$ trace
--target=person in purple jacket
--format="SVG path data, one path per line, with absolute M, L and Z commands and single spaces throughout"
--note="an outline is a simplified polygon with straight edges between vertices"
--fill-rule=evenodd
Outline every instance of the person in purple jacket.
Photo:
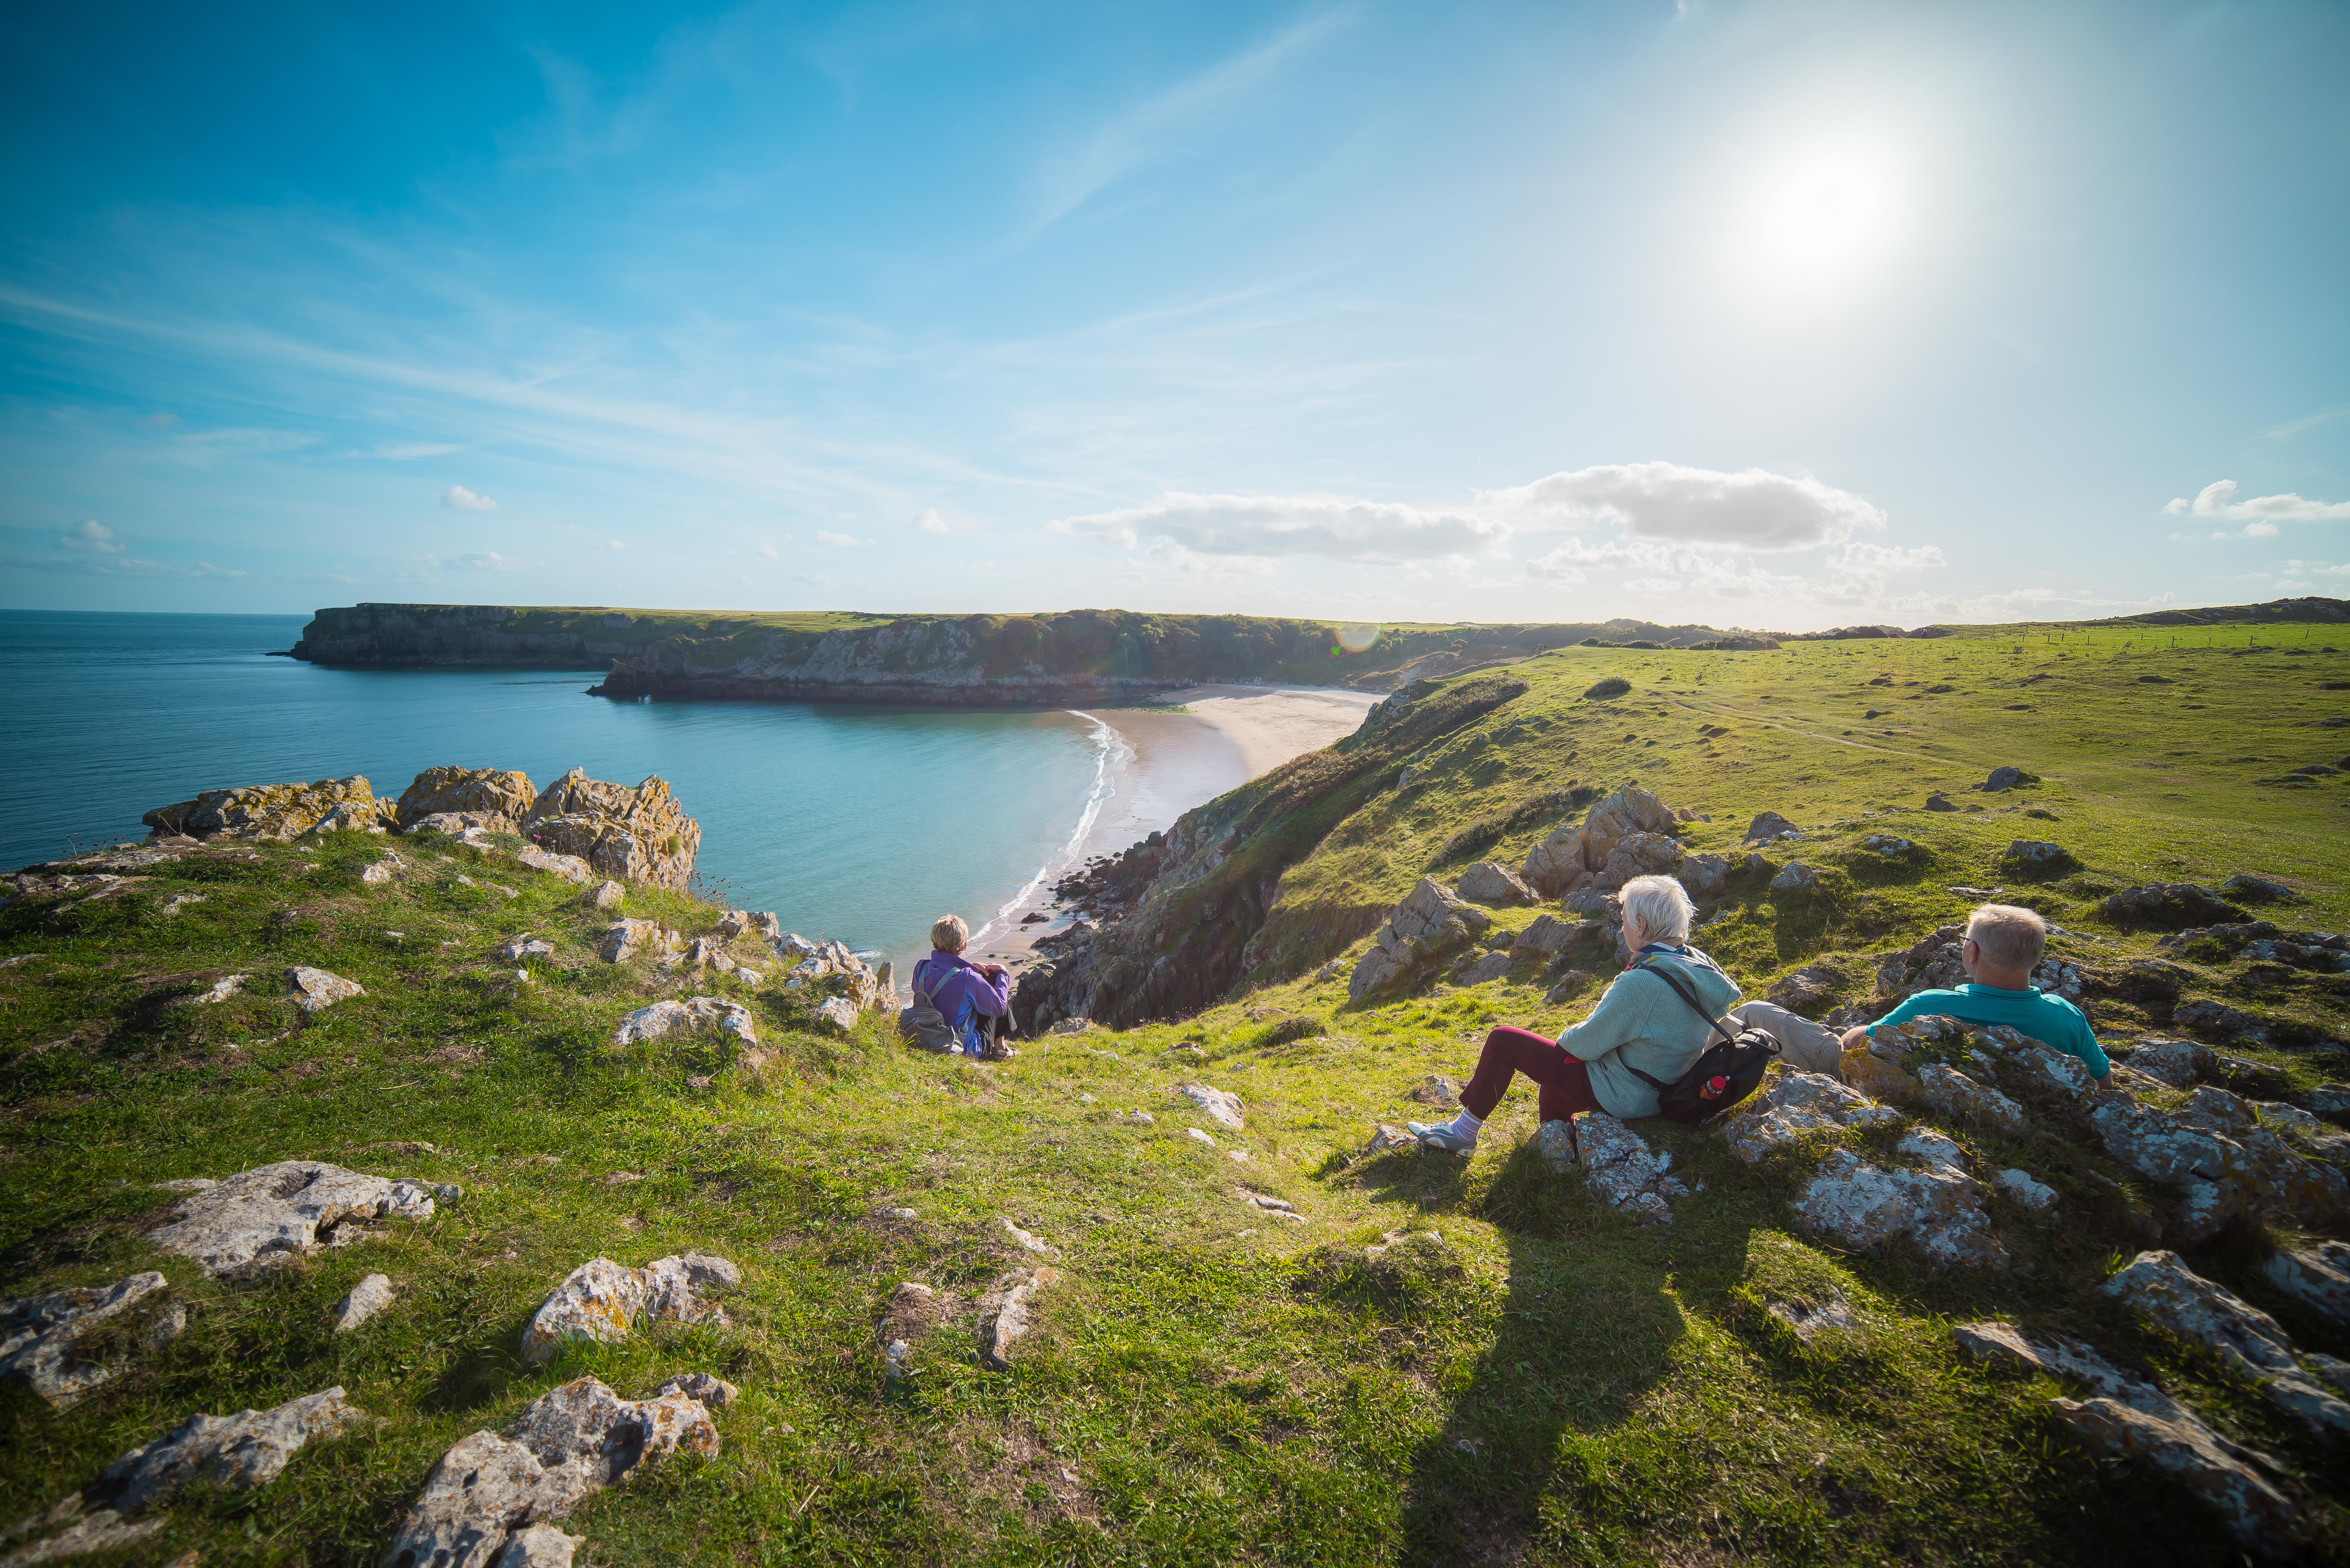
M 934 951 L 916 964 L 911 981 L 915 992 L 931 1002 L 967 1056 L 998 1055 L 1009 1001 L 1009 978 L 1005 968 L 995 963 L 973 964 L 961 956 L 969 940 L 969 929 L 961 916 L 946 915 L 934 923 L 930 935 Z

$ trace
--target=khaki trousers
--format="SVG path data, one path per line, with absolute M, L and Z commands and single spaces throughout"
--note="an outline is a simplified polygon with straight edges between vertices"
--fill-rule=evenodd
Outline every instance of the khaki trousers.
M 1782 1060 L 1791 1070 L 1840 1076 L 1842 1051 L 1840 1033 L 1772 1003 L 1759 1001 L 1742 1003 L 1724 1016 L 1734 1029 L 1758 1028 L 1780 1044 Z

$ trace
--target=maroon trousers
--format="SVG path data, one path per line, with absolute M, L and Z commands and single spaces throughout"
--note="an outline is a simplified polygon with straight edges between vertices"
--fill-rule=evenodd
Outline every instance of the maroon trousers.
M 1514 1074 L 1523 1074 L 1539 1085 L 1538 1110 L 1541 1121 L 1565 1120 L 1576 1114 L 1599 1110 L 1585 1063 L 1564 1051 L 1555 1041 L 1516 1027 L 1498 1026 L 1487 1035 L 1475 1073 L 1460 1096 L 1462 1106 L 1481 1121 L 1489 1118 L 1507 1090 Z

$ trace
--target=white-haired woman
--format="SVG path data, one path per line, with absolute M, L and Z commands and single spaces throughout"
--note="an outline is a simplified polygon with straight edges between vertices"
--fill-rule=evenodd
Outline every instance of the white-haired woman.
M 1449 1123 L 1409 1125 L 1424 1145 L 1463 1153 L 1474 1148 L 1482 1122 L 1492 1115 L 1517 1073 L 1537 1082 L 1539 1116 L 1544 1123 L 1598 1109 L 1625 1119 L 1654 1116 L 1659 1111 L 1658 1084 L 1669 1085 L 1686 1072 L 1715 1035 L 1707 1020 L 1721 1017 L 1738 1002 L 1740 989 L 1711 960 L 1687 941 L 1693 908 L 1685 889 L 1674 878 L 1650 875 L 1627 881 L 1619 894 L 1626 966 L 1586 1020 L 1555 1042 L 1518 1027 L 1498 1026 L 1487 1035 L 1474 1075 L 1461 1093 L 1461 1111 Z M 1669 971 L 1704 1010 L 1702 1017 L 1656 970 Z

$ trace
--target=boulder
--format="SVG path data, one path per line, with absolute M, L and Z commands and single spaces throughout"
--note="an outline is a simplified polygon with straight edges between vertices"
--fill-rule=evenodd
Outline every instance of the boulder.
M 1467 945 L 1488 928 L 1491 919 L 1433 879 L 1425 877 L 1390 911 L 1369 949 L 1357 962 L 1349 983 L 1350 1002 L 1417 979 L 1435 963 Z
M 71 1522 L 57 1533 L 0 1559 L 0 1568 L 26 1568 L 67 1557 L 121 1550 L 160 1534 L 169 1521 L 160 1518 L 128 1522 L 113 1509 L 103 1508 L 70 1516 Z M 25 1521 L 19 1529 L 36 1521 L 45 1524 L 57 1514 Z M 81 1494 L 71 1493 L 68 1501 L 78 1507 Z
M 1803 1226 L 1856 1249 L 1870 1249 L 1896 1237 L 1906 1238 L 1929 1261 L 1940 1266 L 2004 1267 L 2007 1251 L 1991 1231 L 1981 1186 L 1970 1178 L 1945 1167 L 1887 1171 L 1864 1160 L 1849 1149 L 1833 1149 L 1793 1205 Z
M 2107 1455 L 2142 1464 L 2213 1508 L 2238 1543 L 2266 1559 L 2289 1558 L 2302 1532 L 2297 1508 L 2262 1471 L 2277 1471 L 2275 1462 L 2257 1455 L 2258 1464 L 2249 1461 L 2243 1449 L 2222 1438 L 2199 1420 L 2164 1419 L 2108 1397 L 2095 1397 L 2081 1403 L 2063 1397 L 2051 1401 L 2051 1413 L 2087 1445 Z
M 2208 1241 L 2240 1214 L 2278 1210 L 2303 1225 L 2322 1229 L 2350 1222 L 2350 1185 L 2335 1167 L 2303 1155 L 2278 1132 L 2261 1127 L 2252 1106 L 2226 1090 L 2207 1086 L 2197 1090 L 2185 1107 L 2176 1110 L 2115 1100 L 2098 1106 L 2088 1117 L 2107 1155 L 2138 1175 L 2181 1194 L 2168 1224 L 2169 1234 L 2188 1246 Z
M 1686 856 L 1679 842 L 1666 834 L 1638 832 L 1627 834 L 1614 844 L 1597 875 L 1597 887 L 1616 889 L 1635 877 L 1651 875 L 1669 875 L 1678 870 Z
M 2002 865 L 2012 874 L 2052 874 L 2075 863 L 2073 856 L 2065 848 L 2053 842 L 2019 839 L 2012 842 L 2002 855 Z
M 1817 895 L 1821 889 L 1818 873 L 1800 862 L 1791 862 L 1780 870 L 1768 883 L 1768 891 L 1782 898 L 1807 898 Z
M 1832 971 L 1812 964 L 1775 981 L 1767 994 L 1770 1002 L 1790 1012 L 1815 1019 L 1834 999 L 1835 988 L 1841 983 L 1840 978 Z
M 411 834 L 432 832 L 457 838 L 474 847 L 487 849 L 497 847 L 490 835 L 514 835 L 516 826 L 510 818 L 492 814 L 472 813 L 437 813 L 426 815 L 405 826 L 405 831 Z
M 380 810 L 366 777 L 353 775 L 340 779 L 207 790 L 190 801 L 157 807 L 144 814 L 141 820 L 159 836 L 185 836 L 206 841 L 214 837 L 287 843 L 314 830 L 332 814 L 339 824 L 380 821 Z
M 514 833 L 535 804 L 536 793 L 527 775 L 520 772 L 439 765 L 419 774 L 399 798 L 396 808 L 397 824 L 404 830 L 414 830 L 425 818 L 454 814 L 473 817 L 476 825 L 496 832 Z
M 2271 1024 L 2260 1018 L 2218 1002 L 2206 999 L 2189 1002 L 2175 1008 L 2171 1018 L 2174 1024 L 2204 1034 L 2262 1047 L 2275 1044 Z
M 2120 925 L 2148 925 L 2176 928 L 2210 925 L 2246 919 L 2245 912 L 2199 885 L 2182 883 L 2139 885 L 2108 896 L 2099 908 L 2106 919 Z
M 2175 1087 L 2187 1087 L 2217 1073 L 2217 1055 L 2210 1047 L 2189 1040 L 2152 1037 L 2141 1040 L 2126 1058 L 2128 1067 Z
M 1219 1090 L 1200 1083 L 1186 1083 L 1176 1085 L 1176 1093 L 1194 1105 L 1219 1125 L 1235 1132 L 1244 1128 L 1244 1106 L 1239 1096 L 1230 1091 Z
M 2300 1251 L 2280 1251 L 2272 1254 L 2261 1266 L 2262 1276 L 2280 1291 L 2341 1327 L 2350 1327 L 2350 1244 L 2328 1241 Z
M 86 1333 L 168 1287 L 164 1275 L 145 1271 L 102 1288 L 72 1288 L 0 1303 L 0 1377 L 24 1385 L 55 1408 L 65 1409 L 115 1375 L 110 1368 L 81 1358 L 77 1344 Z
M 1770 1071 L 1757 1092 L 1720 1117 L 1719 1125 L 1731 1153 L 1743 1163 L 1755 1164 L 1775 1152 L 1794 1147 L 1805 1134 L 1841 1127 L 1885 1125 L 1899 1121 L 1899 1112 L 1871 1100 L 1859 1090 L 1825 1075 L 1780 1070 Z
M 1742 842 L 1747 845 L 1767 845 L 1783 837 L 1802 836 L 1802 830 L 1778 812 L 1767 810 L 1753 817 Z
M 2239 902 L 2301 902 L 2301 896 L 2287 885 L 2272 879 L 2244 874 L 2230 876 L 2221 885 L 2220 893 Z
M 394 1293 L 389 1277 L 380 1273 L 369 1273 L 355 1285 L 338 1305 L 334 1332 L 340 1334 L 355 1330 L 393 1303 Z
M 328 1438 L 365 1420 L 364 1414 L 348 1404 L 343 1387 L 336 1386 L 261 1411 L 248 1409 L 228 1417 L 199 1413 L 160 1438 L 126 1452 L 108 1468 L 97 1488 L 113 1510 L 127 1517 L 138 1514 L 184 1482 L 198 1479 L 234 1490 L 248 1490 L 275 1479 L 308 1439 Z
M 649 919 L 625 918 L 605 928 L 596 940 L 595 951 L 606 962 L 623 962 L 639 952 L 649 952 L 660 958 L 679 952 L 682 944 L 677 935 Z
M 1720 898 L 1727 892 L 1731 874 L 1731 863 L 1725 857 L 1716 854 L 1701 854 L 1684 857 L 1675 874 L 1693 898 L 1701 900 Z
M 1926 1105 L 1945 1115 L 1982 1123 L 2010 1135 L 2021 1133 L 2028 1124 L 2022 1107 L 2005 1095 L 1943 1064 L 1930 1064 L 1917 1069 L 1921 1098 Z
M 574 768 L 536 798 L 520 825 L 524 835 L 547 852 L 578 857 L 598 873 L 627 881 L 643 882 L 681 892 L 690 888 L 701 836 L 700 826 L 682 811 L 663 779 L 649 777 L 634 788 L 588 779 L 581 769 Z
M 1653 1148 L 1625 1123 L 1604 1112 L 1591 1112 L 1575 1120 L 1555 1120 L 1544 1123 L 1535 1139 L 1538 1151 L 1555 1172 L 1579 1168 L 1589 1190 L 1640 1224 L 1669 1223 L 1672 1219 L 1669 1201 L 1687 1195 L 1690 1189 L 1679 1178 L 1669 1175 L 1670 1153 Z
M 1961 956 L 1962 925 L 1943 925 L 1902 952 L 1893 954 L 1881 961 L 1876 978 L 1877 995 L 1893 1002 L 1904 1000 L 1920 991 L 1951 989 L 1968 981 Z
M 525 843 L 514 855 L 517 862 L 527 867 L 550 874 L 575 884 L 583 886 L 594 880 L 597 869 L 586 859 L 575 855 L 551 851 L 533 843 Z
M 1458 880 L 1456 887 L 1460 897 L 1471 902 L 1492 906 L 1503 906 L 1537 902 L 1537 895 L 1513 871 L 1496 861 L 1481 861 L 1468 868 Z
M 853 1033 L 860 1015 L 860 1011 L 854 1002 L 846 997 L 833 997 L 826 1000 L 815 1009 L 814 1021 L 831 1033 L 845 1037 Z
M 2321 1434 L 2350 1433 L 2350 1405 L 2321 1384 L 2303 1364 L 2291 1339 L 2274 1319 L 2218 1284 L 2194 1273 L 2174 1251 L 2144 1251 L 2101 1286 L 2103 1292 L 2175 1335 L 2206 1348 L 2227 1368 L 2289 1414 Z
M 1505 977 L 1513 962 L 1507 950 L 1488 953 L 1461 968 L 1453 978 L 1455 983 L 1465 987 L 1482 984 Z
M 365 996 L 364 989 L 355 982 L 323 970 L 296 965 L 286 972 L 295 1005 L 306 1013 L 314 1014 L 334 1005 L 340 1001 Z
M 658 1260 L 634 1270 L 598 1257 L 573 1271 L 543 1303 L 525 1329 L 520 1345 L 525 1365 L 542 1365 L 554 1358 L 567 1340 L 588 1340 L 608 1343 L 625 1339 L 638 1322 L 729 1324 L 723 1309 L 701 1297 L 740 1285 L 740 1269 L 725 1259 L 691 1251 Z
M 1562 826 L 1530 852 L 1523 869 L 1523 879 L 1544 896 L 1554 896 L 1579 883 L 1619 887 L 1627 876 L 1643 874 L 1631 870 L 1609 882 L 1611 859 L 1626 839 L 1637 834 L 1669 837 L 1676 824 L 1675 815 L 1652 792 L 1628 785 L 1594 805 L 1580 825 Z M 1653 845 L 1636 847 L 1627 860 L 1659 860 L 1665 852 Z M 1679 864 L 1679 844 L 1675 844 L 1671 864 Z
M 549 1390 L 501 1435 L 481 1429 L 460 1440 L 437 1462 L 380 1562 L 388 1568 L 514 1568 L 516 1547 L 557 1563 L 576 1542 L 549 1543 L 544 1530 L 573 1512 L 592 1492 L 614 1484 L 676 1451 L 714 1456 L 721 1440 L 704 1404 L 670 1385 L 644 1401 L 624 1401 L 592 1376 Z
M 757 1044 L 756 1024 L 750 1012 L 740 1004 L 711 997 L 698 996 L 683 1001 L 663 1000 L 625 1015 L 617 1026 L 610 1044 L 617 1048 L 708 1027 L 714 1028 L 744 1044 Z
M 2031 776 L 2022 770 L 2007 764 L 1991 769 L 1984 783 L 1977 787 L 1985 792 L 2001 792 L 2028 782 Z
M 2005 1168 L 1997 1173 L 1993 1179 L 1994 1185 L 2012 1200 L 2029 1212 L 2037 1215 L 2045 1215 L 2053 1211 L 2059 1200 L 2054 1189 L 2018 1168 Z
M 1047 1264 L 1030 1269 L 1015 1270 L 999 1279 L 994 1287 L 983 1297 L 977 1328 L 979 1353 L 983 1365 L 1001 1371 L 1008 1367 L 1014 1345 L 1034 1329 L 1031 1313 L 1036 1295 L 1058 1281 L 1058 1272 Z
M 366 1238 L 365 1221 L 377 1218 L 427 1219 L 434 1212 L 434 1189 L 420 1180 L 368 1176 L 321 1161 L 280 1161 L 244 1171 L 182 1197 L 173 1220 L 150 1234 L 149 1241 L 162 1250 L 193 1259 L 209 1276 L 247 1278 L 324 1246 L 338 1246 Z
M 1925 1166 L 1944 1168 L 1965 1174 L 1970 1168 L 1964 1152 L 1959 1144 L 1939 1129 L 1923 1125 L 1909 1128 L 1896 1146 L 1897 1154 L 1920 1160 Z
M 1552 956 L 1570 950 L 1581 943 L 1602 935 L 1605 928 L 1593 921 L 1563 921 L 1546 912 L 1516 934 L 1511 951 Z
M 584 907 L 602 911 L 610 911 L 623 907 L 625 900 L 625 888 L 619 881 L 607 878 L 580 896 L 578 902 Z
M 1956 813 L 1960 808 L 1944 793 L 1935 792 L 1929 794 L 1924 803 L 1924 811 L 1939 813 Z

